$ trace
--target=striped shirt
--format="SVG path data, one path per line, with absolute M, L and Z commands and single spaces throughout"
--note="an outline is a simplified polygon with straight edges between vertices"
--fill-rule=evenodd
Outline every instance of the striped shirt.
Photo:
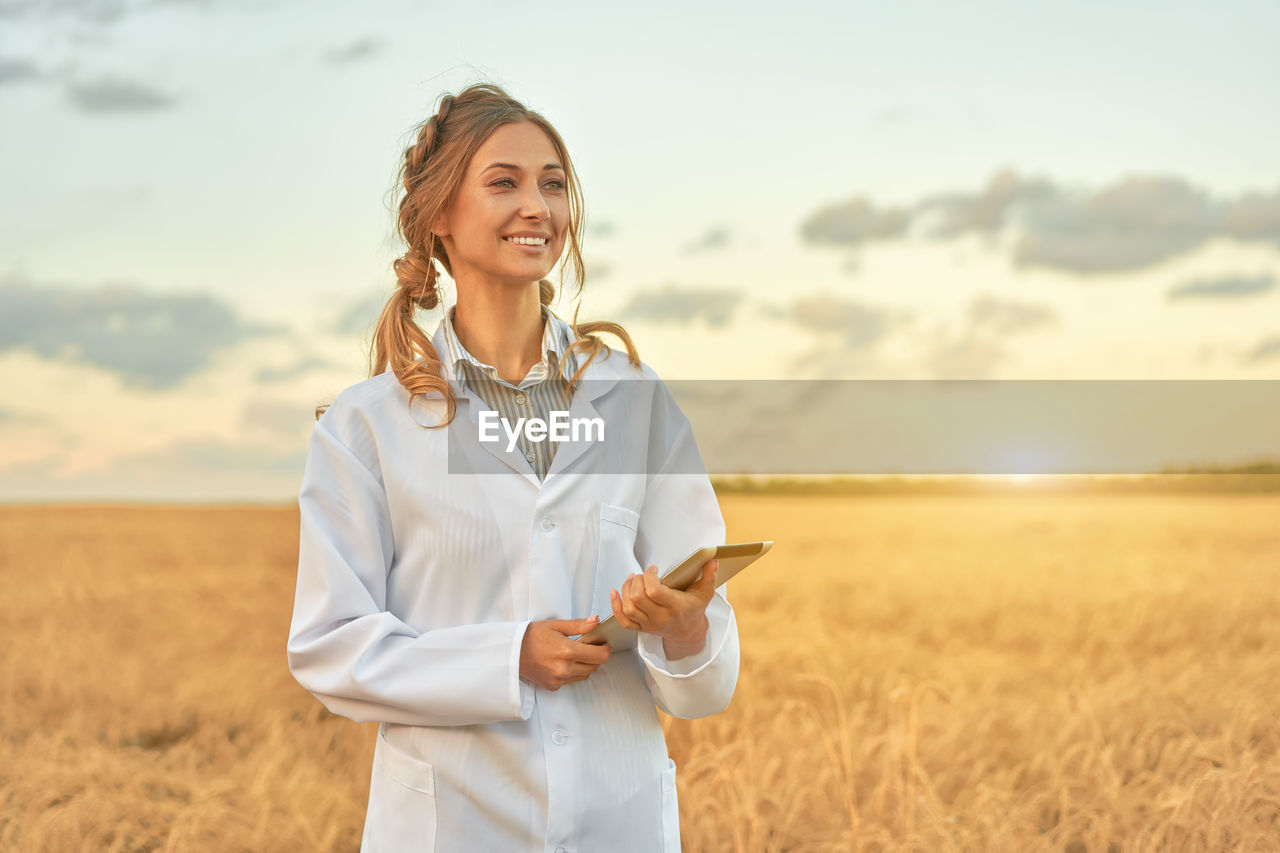
M 513 384 L 499 377 L 497 369 L 478 360 L 468 352 L 458 339 L 453 328 L 453 316 L 456 306 L 451 306 L 445 313 L 443 324 L 449 351 L 447 355 L 456 376 L 506 422 L 513 425 L 521 418 L 539 418 L 549 423 L 551 411 L 568 411 L 570 402 L 568 379 L 577 369 L 576 358 L 567 351 L 572 342 L 566 333 L 561 333 L 551 319 L 549 308 L 541 306 L 544 325 L 541 360 L 535 364 L 518 384 Z M 518 430 L 517 445 L 540 481 L 544 479 L 554 457 L 557 441 L 530 441 L 523 430 Z

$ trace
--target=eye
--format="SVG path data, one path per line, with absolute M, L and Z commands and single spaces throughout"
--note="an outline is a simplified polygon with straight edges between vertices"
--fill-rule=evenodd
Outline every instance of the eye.
M 491 186 L 505 186 L 514 187 L 515 183 L 514 179 L 509 177 L 505 177 L 492 182 Z M 561 190 L 565 189 L 565 182 L 559 179 L 553 179 L 545 184 L 546 187 Z

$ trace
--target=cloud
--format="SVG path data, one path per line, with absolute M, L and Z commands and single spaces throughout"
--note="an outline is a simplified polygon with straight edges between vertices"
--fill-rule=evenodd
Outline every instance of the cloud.
M 999 298 L 984 294 L 974 299 L 968 307 L 969 333 L 998 337 L 1004 337 L 1056 322 L 1057 316 L 1053 310 L 1045 306 L 1027 302 Z
M 762 306 L 759 313 L 774 324 L 779 320 L 804 330 L 807 334 L 792 337 L 802 343 L 807 342 L 813 345 L 788 361 L 785 368 L 791 377 L 809 379 L 847 379 L 878 367 L 874 359 L 875 348 L 895 327 L 911 319 L 909 314 L 866 305 L 829 293 L 817 293 L 817 295 L 801 297 L 785 306 L 773 305 Z
M 134 466 L 154 471 L 183 471 L 229 473 L 234 472 L 266 474 L 300 472 L 305 462 L 306 442 L 290 442 L 281 446 L 230 441 L 214 438 L 189 438 L 176 441 L 161 449 L 137 454 L 116 461 L 115 467 L 124 473 Z M 314 422 L 314 411 L 309 415 Z
M 269 9 L 273 4 L 265 1 L 230 3 L 225 0 L 0 0 L 0 19 L 37 18 L 46 21 L 57 19 L 70 19 L 73 23 L 102 26 L 113 25 L 126 18 L 153 7 L 200 7 L 207 9 L 216 6 L 234 5 L 242 9 Z
M 587 258 L 585 262 L 587 282 L 602 280 L 611 276 L 614 270 L 612 264 L 607 261 L 594 258 Z
M 801 224 L 801 236 L 810 243 L 856 246 L 867 242 L 902 238 L 916 219 L 928 226 L 923 234 L 930 239 L 948 239 L 967 233 L 995 236 L 1010 228 L 1015 232 L 1012 251 L 1016 266 L 1038 266 L 1085 275 L 1145 268 L 1195 249 L 1216 236 L 1280 246 L 1280 191 L 1216 198 L 1178 177 L 1163 175 L 1133 175 L 1095 190 L 1068 189 L 1044 178 L 1024 178 L 1010 170 L 1002 170 L 977 192 L 935 194 L 907 208 L 879 208 L 862 196 L 820 209 Z
M 1274 334 L 1260 341 L 1245 354 L 1243 361 L 1248 364 L 1280 357 L 1280 334 Z
M 340 47 L 331 49 L 322 54 L 321 60 L 325 64 L 336 67 L 360 62 L 374 57 L 382 52 L 383 45 L 378 39 L 371 37 L 364 37 Z
M 270 399 L 258 398 L 247 401 L 244 407 L 241 420 L 243 426 L 248 430 L 261 430 L 276 436 L 303 440 L 315 422 L 314 405 L 310 406 Z
M 1074 195 L 1057 194 L 1047 200 L 1026 207 L 1021 224 L 1022 233 L 1012 253 L 1016 265 L 1049 267 L 1087 274 L 1138 269 L 1159 263 L 1199 247 L 1222 228 L 1219 207 L 1206 193 L 1175 177 L 1131 177 L 1096 192 Z
M 768 309 L 767 314 L 771 317 L 781 317 L 811 332 L 838 339 L 842 348 L 847 351 L 864 349 L 873 345 L 885 336 L 896 320 L 887 310 L 871 307 L 829 293 L 799 298 L 784 310 Z
M 1237 275 L 1191 281 L 1170 289 L 1167 294 L 1167 299 L 1172 300 L 1188 298 L 1228 298 L 1258 295 L 1275 289 L 1276 277 L 1267 273 L 1254 276 Z
M 1057 313 L 1047 306 L 980 293 L 965 309 L 963 326 L 953 336 L 941 331 L 935 333 L 934 344 L 925 361 L 933 376 L 942 379 L 981 379 L 991 377 L 1009 358 L 1008 338 L 1055 323 L 1059 320 Z
M 124 285 L 108 285 L 91 291 L 54 286 L 31 286 L 23 281 L 0 281 L 0 352 L 12 349 L 26 349 L 48 359 L 87 365 L 117 373 L 125 384 L 157 391 L 175 386 L 189 376 L 208 366 L 216 354 L 252 336 L 283 333 L 283 327 L 254 324 L 241 319 L 231 305 L 207 293 L 154 293 Z
M 41 78 L 41 73 L 38 66 L 34 63 L 24 59 L 8 58 L 0 57 L 0 85 L 11 85 L 29 82 Z
M 1008 349 L 999 341 L 967 336 L 941 341 L 928 355 L 925 361 L 933 377 L 939 379 L 982 379 L 991 377 L 999 366 L 1008 359 Z
M 370 293 L 360 297 L 349 304 L 331 324 L 330 329 L 333 333 L 345 335 L 371 335 L 378 318 L 391 295 L 390 293 L 382 292 L 378 293 Z
M 716 226 L 710 229 L 699 238 L 688 244 L 681 250 L 683 254 L 688 255 L 706 251 L 718 250 L 727 246 L 730 241 L 730 235 L 726 228 Z
M 995 174 L 983 189 L 976 193 L 946 193 L 930 196 L 915 206 L 913 214 L 924 214 L 930 218 L 932 226 L 925 236 L 935 239 L 948 239 L 969 232 L 995 234 L 1001 231 L 1009 218 L 1020 208 L 1051 204 L 1060 197 L 1060 191 L 1045 179 L 1023 179 L 1008 169 Z
M 0 477 L 0 501 L 87 501 L 188 502 L 234 504 L 265 502 L 287 506 L 296 500 L 306 459 L 306 442 L 290 442 L 288 446 L 234 443 L 212 439 L 183 441 L 156 451 L 113 459 L 106 466 L 86 471 L 70 471 L 59 455 L 53 454 L 34 460 L 3 467 Z
M 668 284 L 664 289 L 657 289 L 636 293 L 619 313 L 629 318 L 665 323 L 687 324 L 700 319 L 714 327 L 723 327 L 728 323 L 743 297 L 739 291 L 723 288 L 676 287 Z
M 96 465 L 90 469 L 67 461 L 70 453 L 84 448 L 74 441 L 65 442 L 61 450 L 6 465 L 0 461 L 0 500 L 40 501 L 99 500 L 234 502 L 265 499 L 274 502 L 296 498 L 308 448 L 306 433 L 235 439 L 213 436 L 187 436 L 153 448 L 112 457 L 96 454 Z
M 1268 241 L 1280 246 L 1280 188 L 1271 194 L 1251 192 L 1245 194 L 1230 205 L 1223 213 L 1224 233 L 1245 241 Z
M 80 22 L 100 25 L 113 24 L 125 16 L 130 9 L 131 4 L 117 0 L 0 0 L 0 19 L 6 18 L 17 19 L 32 17 L 47 19 L 66 17 L 75 19 Z
M 873 355 L 876 346 L 896 327 L 911 320 L 911 315 L 905 312 L 874 307 L 832 294 L 822 293 L 798 298 L 788 305 L 766 305 L 760 307 L 760 315 L 772 323 L 782 321 L 798 327 L 809 334 L 796 336 L 796 340 L 815 344 L 787 362 L 786 369 L 791 376 L 799 378 L 847 378 L 876 367 Z
M 93 114 L 153 112 L 172 108 L 177 102 L 176 98 L 143 83 L 108 76 L 95 81 L 68 83 L 67 92 L 72 105 L 83 112 Z
M 147 5 L 151 6 L 190 7 L 200 7 L 208 9 L 214 6 L 222 6 L 229 5 L 221 0 L 149 0 Z M 241 8 L 265 10 L 270 9 L 272 4 L 259 0 L 259 2 L 243 4 L 237 4 Z
M 52 425 L 53 419 L 47 415 L 16 410 L 11 407 L 0 407 L 0 424 L 41 426 Z
M 887 240 L 903 236 L 910 219 L 909 211 L 896 208 L 877 209 L 872 203 L 861 197 L 856 197 L 847 201 L 821 208 L 801 224 L 801 235 L 804 240 L 811 243 L 844 244 L 855 245 L 876 240 Z
M 291 364 L 277 367 L 266 366 L 258 369 L 254 377 L 257 382 L 269 383 L 289 380 L 311 371 L 318 370 L 324 370 L 337 367 L 336 363 L 322 357 L 313 355 L 300 358 Z

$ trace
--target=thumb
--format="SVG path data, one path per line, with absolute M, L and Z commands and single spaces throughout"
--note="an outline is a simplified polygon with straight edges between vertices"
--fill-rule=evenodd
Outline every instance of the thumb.
M 701 577 L 698 583 L 699 590 L 708 596 L 713 595 L 716 587 L 716 576 L 719 564 L 718 561 L 713 559 L 704 566 Z
M 600 624 L 600 616 L 589 616 L 584 619 L 566 619 L 560 623 L 563 625 L 564 637 L 570 637 L 571 634 L 585 634 L 596 626 Z
M 587 633 L 598 625 L 599 617 L 594 615 L 585 619 L 567 620 L 548 620 L 543 624 L 567 636 Z

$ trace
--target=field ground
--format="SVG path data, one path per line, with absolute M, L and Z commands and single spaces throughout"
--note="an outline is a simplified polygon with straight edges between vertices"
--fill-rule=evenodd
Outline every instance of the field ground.
M 733 706 L 723 714 L 696 721 L 663 718 L 678 774 L 684 844 L 688 851 L 1014 851 L 1279 850 L 1280 826 L 1280 494 L 1101 495 L 1004 493 L 991 495 L 761 496 L 726 494 L 722 501 L 731 541 L 773 537 L 776 550 L 729 586 L 741 633 L 742 671 Z M 291 679 L 283 656 L 296 577 L 297 508 L 101 507 L 0 507 L 0 627 L 0 849 L 71 851 L 195 850 L 357 850 L 376 726 L 331 716 Z

